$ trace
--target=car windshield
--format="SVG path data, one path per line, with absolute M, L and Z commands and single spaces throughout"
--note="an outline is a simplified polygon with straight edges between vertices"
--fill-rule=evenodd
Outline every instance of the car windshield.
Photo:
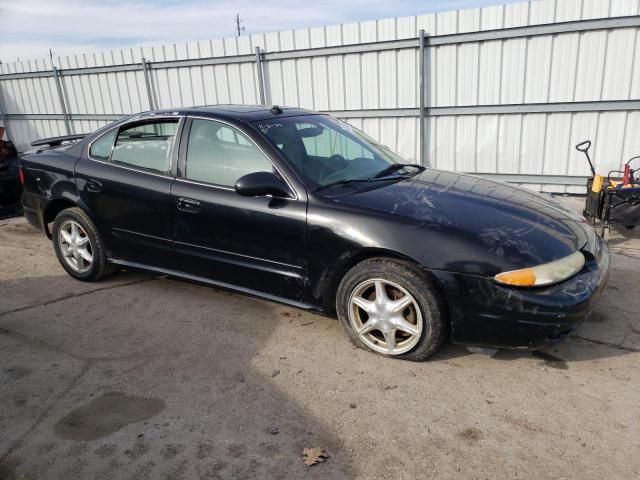
M 254 122 L 257 127 L 271 142 L 277 146 L 310 187 L 316 188 L 362 180 L 371 180 L 377 177 L 397 176 L 403 173 L 405 162 L 400 156 L 362 132 L 347 123 L 326 115 L 307 115 L 266 120 Z

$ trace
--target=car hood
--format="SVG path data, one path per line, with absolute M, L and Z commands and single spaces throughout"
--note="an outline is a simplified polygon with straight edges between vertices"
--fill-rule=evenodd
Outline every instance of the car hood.
M 515 186 L 470 175 L 432 169 L 427 169 L 418 175 L 381 186 L 377 184 L 334 198 L 335 202 L 393 215 L 429 233 L 420 255 L 424 258 L 430 258 L 429 264 L 452 271 L 484 274 L 542 264 L 569 255 L 594 240 L 593 230 L 582 216 L 549 197 Z M 438 242 L 436 249 L 433 242 Z

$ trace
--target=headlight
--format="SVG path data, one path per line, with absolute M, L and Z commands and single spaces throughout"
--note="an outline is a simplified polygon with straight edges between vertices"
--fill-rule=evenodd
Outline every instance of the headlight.
M 585 263 L 585 258 L 581 250 L 561 259 L 548 263 L 533 267 L 500 273 L 493 278 L 499 283 L 515 286 L 542 286 L 557 283 L 569 278 L 579 272 L 583 267 Z

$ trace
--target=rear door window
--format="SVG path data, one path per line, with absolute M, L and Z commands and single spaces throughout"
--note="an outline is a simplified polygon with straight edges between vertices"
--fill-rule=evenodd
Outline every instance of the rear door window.
M 157 173 L 166 173 L 170 171 L 173 148 L 178 127 L 178 119 L 152 122 L 130 126 L 125 126 L 120 129 L 111 154 L 110 161 L 117 164 L 122 164 Z

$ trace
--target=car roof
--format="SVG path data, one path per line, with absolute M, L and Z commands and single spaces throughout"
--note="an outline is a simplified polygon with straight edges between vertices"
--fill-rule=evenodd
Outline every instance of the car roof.
M 232 119 L 247 122 L 265 120 L 304 115 L 316 115 L 320 113 L 300 108 L 290 107 L 281 107 L 274 105 L 241 105 L 229 104 L 227 105 L 216 105 L 189 107 L 182 107 L 173 109 L 159 110 L 146 112 L 141 116 L 150 116 L 162 114 L 194 115 L 222 119 Z

